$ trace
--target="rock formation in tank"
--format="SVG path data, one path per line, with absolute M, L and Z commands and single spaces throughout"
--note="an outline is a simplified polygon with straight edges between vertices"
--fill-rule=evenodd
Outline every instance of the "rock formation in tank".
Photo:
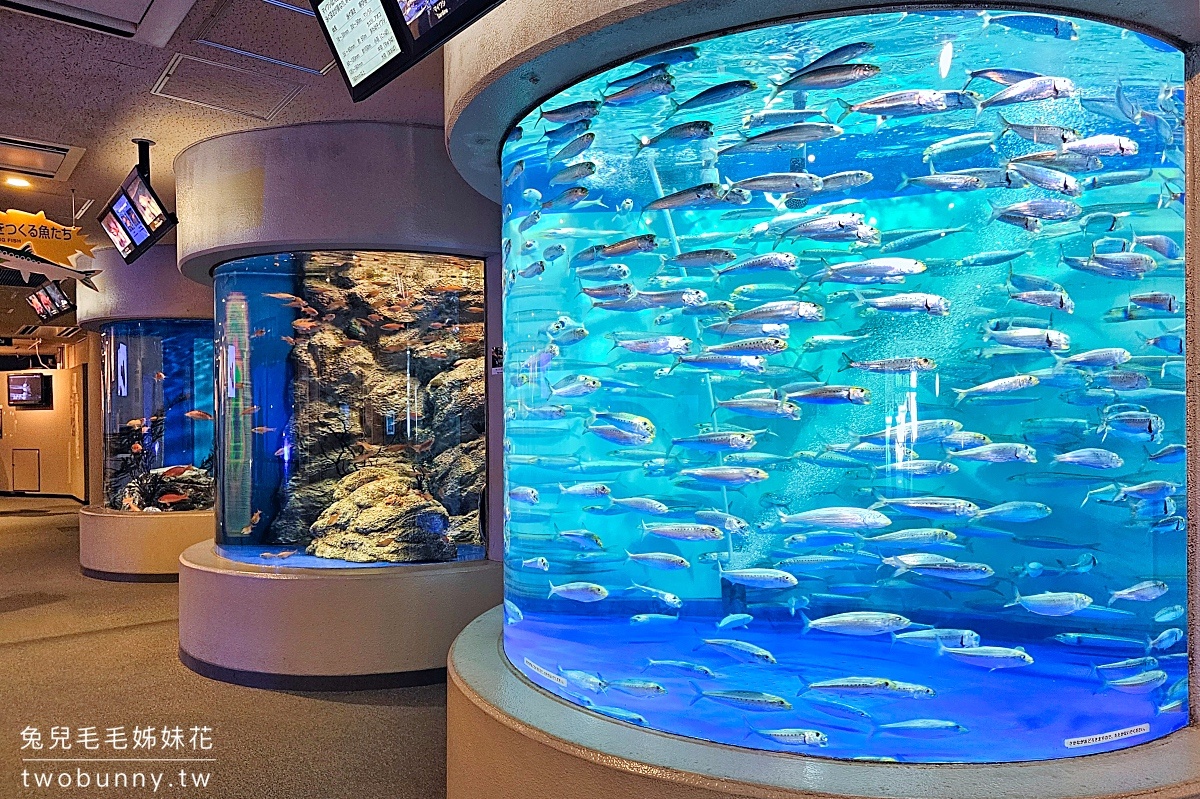
M 314 556 L 358 562 L 448 561 L 457 558 L 457 545 L 484 543 L 477 517 L 484 479 L 483 263 L 449 257 L 378 253 L 315 253 L 307 257 L 302 297 L 305 303 L 291 356 L 294 413 L 289 423 L 290 475 L 280 489 L 280 511 L 270 526 L 270 543 L 304 546 Z

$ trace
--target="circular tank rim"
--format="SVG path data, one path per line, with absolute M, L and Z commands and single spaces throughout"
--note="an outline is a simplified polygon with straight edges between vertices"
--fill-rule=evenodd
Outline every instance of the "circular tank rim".
M 78 326 L 91 332 L 104 333 L 103 328 L 116 324 L 157 323 L 170 323 L 175 322 L 186 323 L 197 322 L 214 324 L 215 320 L 210 316 L 156 316 L 152 315 L 132 316 L 110 316 L 93 317 L 85 322 L 79 322 Z
M 189 565 L 193 570 L 215 574 L 235 573 L 244 578 L 289 579 L 324 579 L 332 577 L 358 580 L 363 579 L 386 580 L 393 579 L 397 571 L 410 574 L 433 572 L 441 574 L 475 571 L 481 568 L 480 564 L 492 563 L 486 558 L 478 558 L 471 560 L 434 562 L 391 563 L 366 568 L 344 561 L 348 565 L 313 568 L 282 565 L 276 566 L 253 564 L 228 558 L 220 552 L 218 548 L 235 548 L 262 549 L 264 545 L 213 544 L 202 551 L 192 552 L 189 556 Z
M 178 237 L 177 269 L 188 279 L 211 287 L 213 269 L 225 262 L 251 257 L 315 251 L 396 251 L 485 258 L 498 253 L 499 208 L 465 183 L 449 165 L 440 126 L 378 120 L 323 120 L 224 133 L 193 143 L 180 152 L 172 162 L 177 180 L 177 210 L 181 219 Z
M 744 30 L 824 18 L 894 12 L 931 10 L 1014 11 L 1053 13 L 1099 22 L 1154 36 L 1186 53 L 1200 42 L 1200 14 L 1175 14 L 1186 5 L 1176 0 L 1127 7 L 1118 0 L 1064 0 L 1060 2 L 1008 2 L 997 5 L 963 2 L 872 2 L 868 0 L 821 0 L 805 13 L 786 0 L 726 0 L 715 5 L 711 0 L 596 0 L 555 9 L 554 18 L 574 17 L 557 25 L 529 23 L 549 0 L 509 0 L 445 46 L 445 137 L 450 160 L 472 188 L 494 201 L 501 202 L 499 155 L 504 137 L 515 125 L 542 102 L 588 78 L 656 50 L 685 45 Z M 498 43 L 486 33 L 492 30 L 518 30 L 529 28 L 535 33 Z M 1131 19 L 1134 12 L 1149 19 Z
M 185 511 L 164 511 L 160 513 L 137 511 L 118 510 L 99 505 L 88 505 L 81 508 L 79 512 L 83 515 L 94 516 L 106 516 L 118 517 L 126 519 L 137 518 L 153 519 L 164 516 L 168 518 L 209 516 L 213 516 L 213 509 L 197 509 Z
M 254 253 L 237 257 L 226 257 L 213 265 L 209 271 L 209 283 L 213 282 L 216 270 L 235 262 L 256 258 L 266 258 L 286 256 L 292 257 L 316 254 L 339 253 L 362 254 L 378 254 L 428 256 L 437 256 L 470 259 L 486 262 L 487 256 L 448 250 L 438 251 L 427 249 L 398 249 L 395 245 L 385 246 L 360 246 L 332 247 L 323 245 L 306 248 L 298 248 L 291 250 L 276 250 Z M 263 270 L 245 274 L 287 274 L 285 270 L 276 271 Z
M 1182 799 L 1200 797 L 1200 730 L 1192 725 L 1160 738 L 1120 750 L 1045 760 L 983 763 L 936 763 L 856 761 L 738 747 L 690 738 L 621 722 L 567 702 L 528 681 L 513 667 L 502 649 L 503 608 L 494 608 L 473 621 L 457 638 L 449 656 L 449 683 L 502 728 L 523 740 L 517 746 L 526 752 L 542 748 L 601 767 L 639 776 L 677 790 L 696 788 L 737 796 L 767 799 L 868 797 L 886 799 Z M 1157 767 L 1153 777 L 1146 776 L 1148 759 Z
M 229 137 L 264 131 L 278 131 L 299 128 L 312 128 L 323 126 L 344 125 L 348 123 L 365 125 L 369 124 L 431 130 L 444 130 L 443 126 L 425 123 L 381 120 L 349 120 L 328 119 L 293 123 L 252 129 L 228 131 L 212 135 L 193 142 L 178 152 L 172 162 L 173 171 L 180 158 L 195 148 Z
M 79 285 L 76 293 L 77 327 L 95 332 L 103 325 L 123 321 L 212 321 L 214 312 L 213 297 L 208 289 L 184 278 L 177 269 L 175 244 L 160 245 L 153 247 L 133 264 L 127 264 L 112 245 L 96 246 L 93 258 L 93 266 L 102 270 L 95 278 L 98 292 Z

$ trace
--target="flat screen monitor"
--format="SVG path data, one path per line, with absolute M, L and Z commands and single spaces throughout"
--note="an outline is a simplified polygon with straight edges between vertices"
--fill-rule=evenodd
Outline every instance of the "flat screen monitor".
M 52 376 L 39 373 L 13 374 L 7 376 L 8 402 L 10 406 L 18 408 L 51 408 L 53 404 L 52 391 Z
M 150 184 L 148 177 L 139 166 L 135 168 L 105 205 L 97 218 L 108 237 L 120 253 L 127 264 L 133 263 L 178 223 L 174 215 L 165 211 L 162 203 Z
M 440 47 L 447 41 L 499 4 L 503 0 L 311 0 L 323 33 L 336 57 L 339 68 L 355 102 L 365 99 Z
M 143 179 L 136 168 L 127 179 L 122 187 L 125 193 L 132 202 L 146 228 L 152 233 L 156 231 L 169 220 L 156 196 Z
M 57 317 L 75 310 L 75 305 L 62 288 L 60 284 L 54 281 L 49 281 L 26 297 L 27 302 L 42 322 L 46 322 Z

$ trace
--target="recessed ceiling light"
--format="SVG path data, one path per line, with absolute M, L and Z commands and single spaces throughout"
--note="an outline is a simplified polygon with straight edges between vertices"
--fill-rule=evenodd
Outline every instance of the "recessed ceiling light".
M 20 188 L 29 188 L 33 185 L 28 179 L 12 176 L 11 176 L 5 179 L 5 184 L 11 187 Z

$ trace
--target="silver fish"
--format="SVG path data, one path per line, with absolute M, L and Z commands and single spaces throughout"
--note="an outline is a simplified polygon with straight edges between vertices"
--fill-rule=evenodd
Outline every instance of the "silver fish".
M 856 104 L 850 104 L 840 99 L 835 100 L 843 109 L 842 117 L 854 113 L 876 116 L 881 119 L 940 113 L 965 108 L 977 108 L 980 104 L 979 95 L 968 91 L 906 90 L 888 93 Z
M 992 107 L 1048 99 L 1055 99 L 1076 96 L 1076 87 L 1070 79 L 1045 76 L 1040 76 L 1021 81 L 1005 88 L 980 103 L 980 107 L 984 109 Z
M 925 372 L 935 370 L 938 366 L 932 359 L 921 357 L 903 357 L 866 361 L 854 361 L 847 353 L 842 353 L 842 365 L 838 370 L 855 369 L 879 373 Z
M 668 73 L 664 72 L 649 77 L 614 93 L 603 97 L 603 104 L 613 106 L 627 106 L 637 104 L 673 93 L 675 91 L 674 78 Z
M 671 99 L 671 109 L 666 118 L 673 116 L 681 111 L 689 111 L 702 107 L 726 102 L 758 89 L 758 84 L 750 80 L 736 80 L 714 86 L 702 91 L 680 104 Z
M 1071 129 L 1047 124 L 1022 124 L 1009 121 L 1001 114 L 999 118 L 1002 128 L 1002 133 L 1012 132 L 1021 138 L 1037 144 L 1062 144 L 1076 140 L 1080 137 L 1077 132 Z
M 1077 179 L 1069 174 L 1028 162 L 1011 162 L 1008 167 L 1016 172 L 1032 184 L 1045 189 L 1069 196 L 1078 196 L 1082 195 L 1082 189 Z
M 900 614 L 866 611 L 860 611 L 839 614 L 811 620 L 801 614 L 805 633 L 812 629 L 845 635 L 862 636 L 870 636 L 893 633 L 906 628 L 912 624 L 910 620 Z

